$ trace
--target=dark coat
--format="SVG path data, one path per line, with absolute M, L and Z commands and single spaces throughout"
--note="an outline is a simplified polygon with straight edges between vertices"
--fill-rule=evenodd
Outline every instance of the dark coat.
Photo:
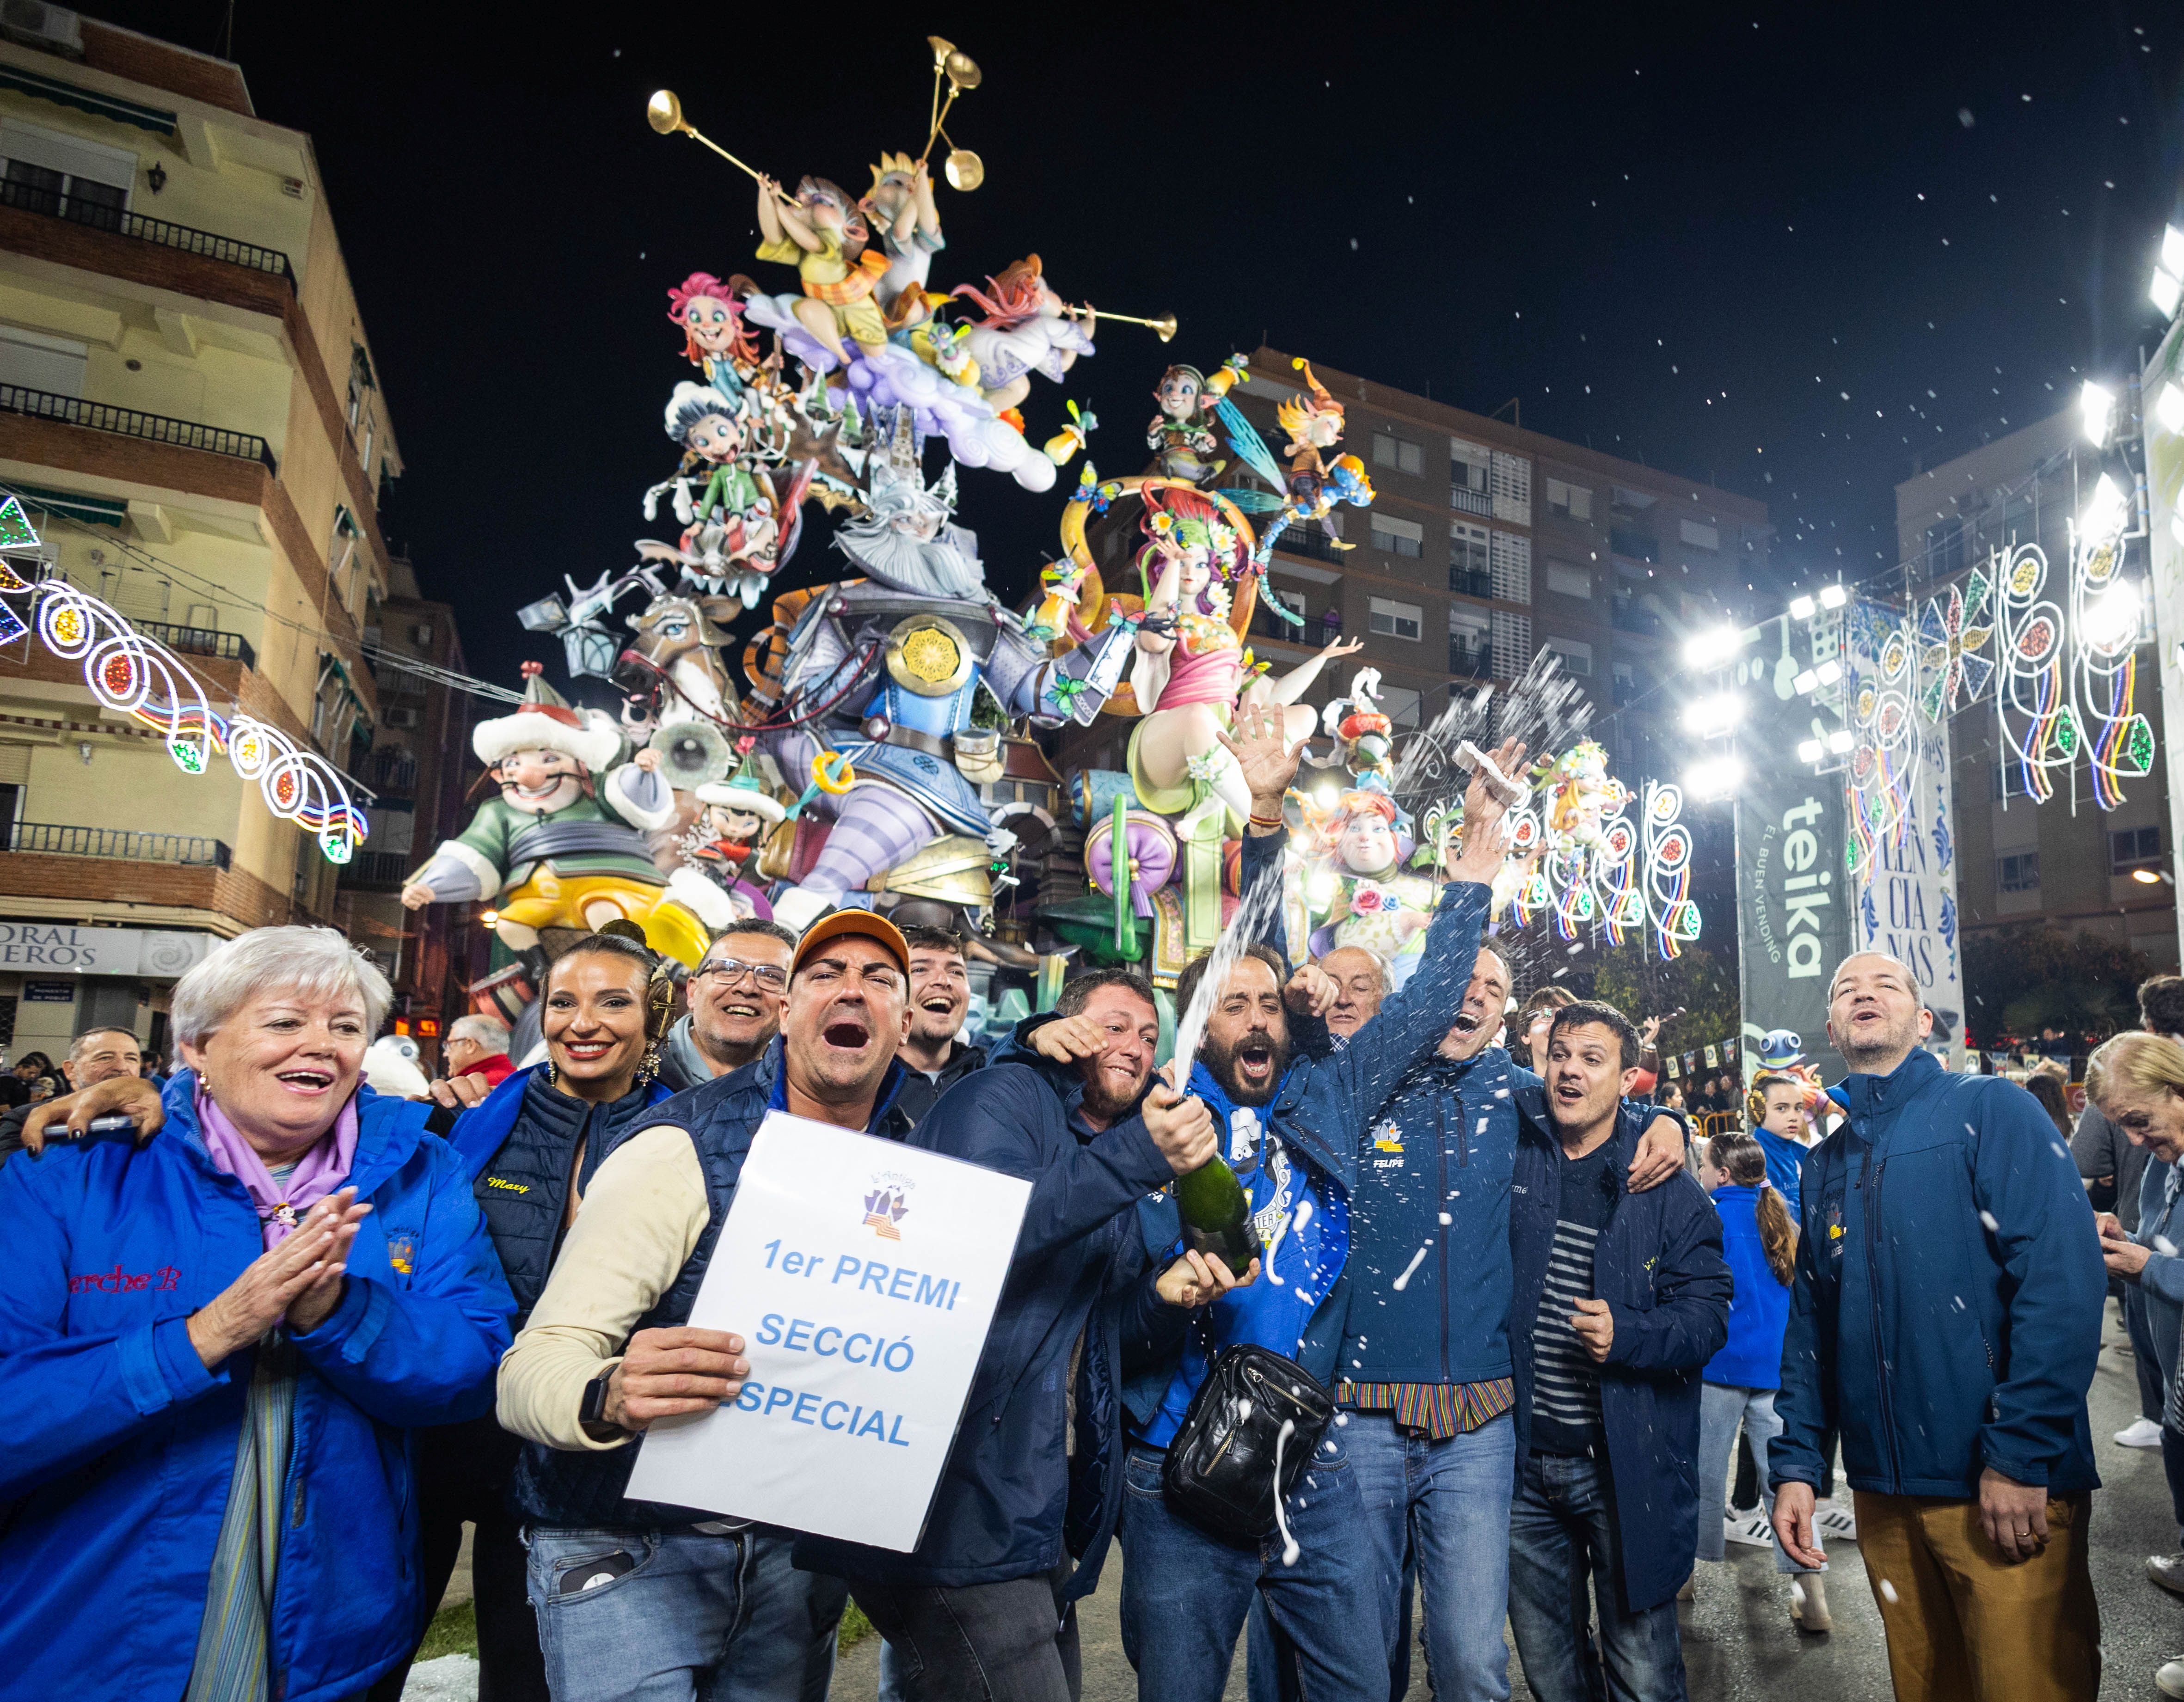
M 1593 1295 L 1607 1302 L 1615 1325 L 1608 1359 L 1598 1367 L 1602 1413 L 1618 1542 L 1616 1560 L 1625 1607 L 1638 1612 L 1669 1599 L 1692 1569 L 1696 1535 L 1702 1369 L 1725 1343 L 1732 1284 L 1713 1203 L 1686 1172 L 1642 1193 L 1629 1191 L 1628 1171 L 1655 1107 L 1623 1103 L 1602 1182 L 1617 1193 L 1613 1212 L 1595 1247 Z M 1530 1328 L 1545 1286 L 1559 1205 L 1563 1163 L 1539 1087 L 1521 1083 L 1515 1093 L 1520 1113 L 1519 1143 L 1511 1188 L 1510 1240 L 1513 1276 L 1510 1337 L 1515 1377 L 1518 1474 L 1529 1455 L 1534 1368 Z
M 942 1096 L 961 1079 L 985 1065 L 989 1059 L 986 1047 L 960 1042 L 952 1043 L 950 1055 L 933 1081 L 922 1072 L 904 1062 L 904 1078 L 895 1102 L 914 1124 L 922 1121 Z
M 1920 1048 L 1888 1076 L 1855 1073 L 1829 1092 L 1847 1111 L 1848 1121 L 1808 1154 L 1803 1173 L 1801 1235 L 1777 1409 L 1786 1427 L 1770 1449 L 1776 1478 L 1818 1484 L 1824 1435 L 1839 1430 L 1846 1477 L 1854 1488 L 1882 1493 L 1972 1499 L 1986 1466 L 2060 1497 L 2098 1487 L 2086 1404 L 2098 1351 L 2106 1279 L 2092 1217 L 2077 1170 L 2048 1114 L 2025 1088 L 2000 1078 L 1953 1074 Z

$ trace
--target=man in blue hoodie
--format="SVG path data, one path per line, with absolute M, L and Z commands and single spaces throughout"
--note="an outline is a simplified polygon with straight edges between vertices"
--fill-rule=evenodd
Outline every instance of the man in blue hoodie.
M 2094 1471 L 2086 1399 L 2096 1365 L 2106 1282 L 2092 1215 L 2074 1165 L 2040 1104 L 2016 1083 L 1949 1072 L 1919 1043 L 1933 1025 L 1911 970 L 1890 956 L 1864 952 L 1845 959 L 1831 982 L 1828 1035 L 1852 1073 L 1831 1091 L 1848 1122 L 1811 1152 L 1803 1168 L 1801 1236 L 1778 1407 L 1785 1428 L 1770 1447 L 1776 1537 L 1795 1560 L 1819 1564 L 1813 1519 L 1823 1436 L 1839 1429 L 1866 1571 L 1875 1588 L 1898 1702 L 2091 1697 L 2099 1686 L 2098 1614 L 2088 1572 L 2087 1526 Z

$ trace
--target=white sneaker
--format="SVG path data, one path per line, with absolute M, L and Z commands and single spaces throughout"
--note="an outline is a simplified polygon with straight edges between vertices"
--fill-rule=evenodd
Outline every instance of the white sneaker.
M 2164 1697 L 2184 1699 L 2184 1655 L 2171 1659 L 2157 1670 L 2153 1678 L 2158 1689 Z
M 2184 1595 L 2184 1550 L 2166 1555 L 2148 1557 L 2144 1563 L 2144 1569 L 2149 1579 L 2172 1594 Z
M 1724 1537 L 1726 1543 L 1764 1548 L 1772 1546 L 1774 1539 L 1770 1523 L 1765 1517 L 1755 1513 L 1748 1516 L 1724 1515 Z
M 1825 1594 L 1825 1585 L 1819 1573 L 1797 1574 L 1791 1585 L 1791 1616 L 1797 1628 L 1808 1632 L 1825 1633 L 1832 1630 L 1832 1623 Z
M 1817 1530 L 1823 1538 L 1836 1538 L 1854 1543 L 1858 1538 L 1856 1521 L 1852 1511 L 1832 1502 L 1820 1502 L 1818 1506 L 1814 1522 Z
M 2112 1439 L 2118 1445 L 2127 1448 L 2146 1449 L 2159 1449 L 2161 1445 L 2162 1427 L 2159 1421 L 2141 1416 L 2124 1429 L 2114 1433 Z

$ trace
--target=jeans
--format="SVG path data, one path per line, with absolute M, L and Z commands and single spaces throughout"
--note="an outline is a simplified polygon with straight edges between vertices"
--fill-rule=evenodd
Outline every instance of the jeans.
M 2164 1388 L 2159 1359 L 2148 1319 L 2142 1288 L 2139 1282 L 2125 1283 L 2121 1311 L 2131 1348 L 2140 1399 L 2141 1416 L 2160 1422 L 2164 1406 Z
M 1538 1702 L 1590 1702 L 1585 1620 L 1577 1608 L 1582 1582 L 1590 1573 L 1596 1600 L 1606 1694 L 1616 1702 L 1685 1702 L 1687 1693 L 1674 1599 L 1634 1614 L 1624 1610 L 1618 1577 L 1616 1518 L 1605 1465 L 1591 1458 L 1532 1453 L 1526 1460 L 1510 1516 L 1509 1616 L 1527 1682 Z
M 1067 1556 L 1050 1575 L 956 1588 L 906 1585 L 861 1579 L 850 1585 L 858 1604 L 892 1650 L 903 1702 L 1078 1702 L 1081 1680 L 1076 1612 L 1061 1601 L 1072 1567 Z
M 1398 1427 L 1385 1413 L 1351 1412 L 1341 1430 L 1385 1577 L 1396 1582 L 1389 1645 L 1389 1694 L 1400 1698 L 1409 1686 L 1409 1576 L 1413 1568 L 1420 1582 L 1428 1675 L 1435 1696 L 1462 1702 L 1505 1702 L 1509 1696 L 1508 1648 L 1503 1632 L 1509 1584 L 1509 1521 L 1515 1459 L 1515 1421 L 1507 1414 L 1469 1432 L 1437 1440 Z
M 1298 1553 L 1288 1565 L 1279 1530 L 1251 1547 L 1234 1545 L 1206 1533 L 1172 1510 L 1162 1490 L 1164 1451 L 1134 1445 L 1128 1456 L 1119 1535 L 1125 1560 L 1120 1611 L 1123 1649 L 1139 1677 L 1140 1694 L 1165 1702 L 1221 1702 L 1240 1633 L 1254 1601 L 1262 1599 L 1279 1636 L 1279 1663 L 1288 1672 L 1279 1693 L 1346 1702 L 1384 1702 L 1384 1666 L 1396 1582 L 1370 1535 L 1341 1430 L 1331 1427 L 1284 1509 Z
M 1740 1420 L 1760 1471 L 1764 1508 L 1771 1521 L 1773 1501 L 1771 1471 L 1767 1465 L 1769 1447 L 1784 1426 L 1774 1410 L 1774 1392 L 1705 1382 L 1702 1386 L 1702 1434 L 1697 1463 L 1700 1499 L 1696 1557 L 1718 1562 L 1724 1558 L 1724 1504 L 1730 1455 Z M 1812 1571 L 1797 1565 L 1777 1543 L 1774 1548 L 1775 1570 L 1785 1574 Z
M 848 1588 L 841 1580 L 793 1568 L 790 1538 L 756 1527 L 720 1535 L 689 1530 L 575 1529 L 533 1527 L 527 1529 L 529 1594 L 538 1616 L 549 1683 L 558 1702 L 824 1702 L 831 1682 L 836 1635 Z

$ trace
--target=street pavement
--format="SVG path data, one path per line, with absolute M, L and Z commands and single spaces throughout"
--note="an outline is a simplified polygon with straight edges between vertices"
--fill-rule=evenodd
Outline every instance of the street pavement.
M 1831 1551 L 1826 1588 L 1836 1629 L 1825 1636 L 1800 1632 L 1789 1620 L 1789 1583 L 1774 1571 L 1770 1551 L 1732 1546 L 1724 1563 L 1699 1563 L 1696 1599 L 1682 1610 L 1690 1694 L 1698 1702 L 1795 1694 L 1841 1702 L 1886 1702 L 1891 1693 L 1878 1615 L 1856 1544 L 1838 1543 Z M 2175 1548 L 2176 1538 L 2159 1452 L 2117 1448 L 2109 1438 L 2137 1415 L 2136 1376 L 2115 1307 L 2111 1304 L 2089 1408 L 2104 1488 L 2095 1496 L 2091 1531 L 2092 1573 L 2102 1615 L 2105 1694 L 2111 1698 L 2155 1698 L 2152 1673 L 2162 1661 L 2184 1650 L 2184 1605 L 2145 1578 L 2143 1557 Z M 1112 1550 L 1100 1590 L 1079 1610 L 1085 1702 L 1135 1702 L 1136 1680 L 1122 1650 L 1117 1614 L 1121 1577 L 1120 1550 Z M 453 1659 L 413 1676 L 404 1702 L 472 1702 L 476 1668 Z M 878 1640 L 870 1638 L 842 1657 L 830 1694 L 836 1702 L 874 1702 L 878 1686 Z M 1414 1649 L 1407 1702 L 1430 1697 L 1422 1655 Z M 1233 1670 L 1223 1702 L 1243 1702 L 1245 1673 L 1240 1657 Z M 1516 1702 L 1531 1702 L 1513 1655 L 1510 1677 Z

